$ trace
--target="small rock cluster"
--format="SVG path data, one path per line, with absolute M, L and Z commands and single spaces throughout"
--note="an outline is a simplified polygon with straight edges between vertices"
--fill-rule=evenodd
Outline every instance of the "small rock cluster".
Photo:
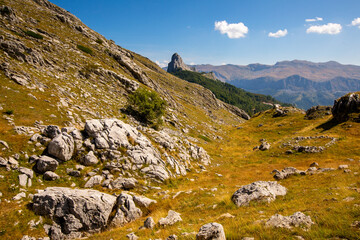
M 293 149 L 291 150 L 287 150 L 286 153 L 291 154 L 293 150 L 297 152 L 313 153 L 317 153 L 321 152 L 335 144 L 338 139 L 334 137 L 326 136 L 309 136 L 305 137 L 301 136 L 297 136 L 297 137 L 292 138 L 292 140 L 288 142 L 282 144 L 282 147 L 290 147 Z M 300 142 L 306 140 L 315 140 L 318 139 L 329 139 L 330 141 L 323 146 L 306 146 L 300 145 Z
M 265 225 L 269 227 L 283 228 L 287 228 L 290 229 L 293 227 L 300 227 L 306 230 L 310 229 L 311 225 L 313 225 L 314 224 L 309 216 L 308 216 L 301 212 L 297 212 L 290 216 L 283 216 L 279 214 L 274 215 L 267 221 Z

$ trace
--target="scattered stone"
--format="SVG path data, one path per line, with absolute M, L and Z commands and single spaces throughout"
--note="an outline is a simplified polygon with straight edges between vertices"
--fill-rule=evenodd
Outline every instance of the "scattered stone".
M 60 177 L 60 176 L 55 173 L 51 171 L 46 171 L 43 176 L 44 180 L 50 181 L 54 181 L 61 178 Z
M 271 146 L 270 143 L 269 143 L 265 141 L 264 142 L 263 141 L 259 147 L 259 150 L 263 151 L 268 150 L 269 150 Z
M 9 149 L 9 145 L 7 144 L 8 143 L 2 140 L 0 140 L 0 144 L 2 145 L 7 149 Z
M 229 213 L 226 213 L 221 215 L 217 218 L 219 219 L 224 218 L 235 218 L 235 216 Z
M 132 232 L 132 233 L 126 235 L 126 237 L 130 240 L 135 240 L 139 239 L 139 237 L 135 235 L 136 234 Z
M 255 238 L 253 237 L 243 237 L 242 240 L 255 240 Z
M 340 170 L 347 169 L 350 167 L 347 165 L 339 165 L 338 169 Z
M 133 195 L 133 200 L 135 203 L 137 205 L 144 208 L 150 208 L 148 207 L 152 204 L 156 204 L 158 202 L 155 200 L 153 200 L 149 198 L 142 196 L 135 195 L 134 197 Z
M 178 239 L 177 235 L 173 234 L 173 235 L 168 236 L 166 240 L 178 240 Z
M 310 164 L 310 167 L 319 167 L 319 164 L 316 162 L 314 162 Z
M 19 193 L 11 199 L 15 201 L 21 200 L 21 199 L 26 197 L 26 193 L 25 192 L 21 192 Z
M 19 180 L 19 185 L 23 187 L 26 187 L 28 182 L 28 176 L 25 174 L 21 174 L 18 176 Z
M 159 225 L 163 227 L 170 225 L 174 225 L 177 222 L 182 221 L 180 214 L 172 210 L 169 210 L 168 213 L 167 217 L 163 218 L 162 217 L 159 221 Z
M 34 173 L 33 170 L 29 169 L 30 168 L 20 167 L 19 170 L 19 172 L 26 175 L 30 178 L 33 178 Z
M 85 184 L 84 187 L 87 188 L 91 188 L 97 185 L 101 185 L 101 184 L 103 180 L 103 176 L 99 175 L 94 175 L 96 176 L 92 176 Z
M 351 227 L 355 228 L 360 229 L 360 221 L 354 221 L 351 225 Z
M 310 229 L 312 224 L 314 224 L 309 216 L 306 215 L 301 212 L 297 212 L 290 216 L 283 216 L 279 214 L 274 215 L 266 222 L 266 226 L 271 227 L 282 228 L 286 228 L 290 229 L 293 227 L 300 227 L 305 229 L 306 230 Z
M 225 233 L 222 225 L 214 222 L 215 223 L 209 223 L 202 226 L 196 236 L 196 240 L 226 240 Z
M 246 206 L 252 201 L 261 201 L 270 202 L 275 200 L 276 196 L 283 196 L 287 194 L 287 189 L 274 181 L 258 181 L 248 185 L 244 185 L 233 194 L 232 200 L 238 207 L 242 206 Z
M 292 167 L 287 167 L 280 171 L 279 171 L 275 169 L 275 170 L 272 171 L 276 173 L 275 174 L 273 177 L 277 180 L 280 180 L 285 179 L 293 175 L 298 175 L 298 174 L 302 175 L 306 175 L 306 172 L 297 170 L 296 168 Z
M 93 151 L 90 151 L 89 153 L 84 156 L 81 160 L 81 164 L 86 165 L 84 166 L 89 166 L 96 165 L 99 161 L 97 157 L 95 155 Z
M 36 166 L 36 170 L 40 173 L 44 173 L 47 171 L 52 171 L 54 172 L 57 168 L 59 164 L 58 163 L 55 159 L 47 156 L 41 156 L 37 161 Z
M 144 227 L 149 229 L 153 229 L 155 226 L 156 225 L 155 222 L 152 217 L 148 217 L 144 222 Z

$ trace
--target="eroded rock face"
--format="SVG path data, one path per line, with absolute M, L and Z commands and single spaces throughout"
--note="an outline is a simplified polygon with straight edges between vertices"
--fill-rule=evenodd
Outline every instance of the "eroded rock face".
M 242 206 L 246 206 L 252 201 L 261 201 L 270 202 L 275 200 L 276 196 L 283 196 L 287 194 L 287 189 L 274 181 L 258 181 L 247 185 L 243 186 L 234 193 L 232 197 L 232 201 L 239 207 Z
M 116 199 L 118 209 L 117 210 L 115 216 L 111 222 L 111 226 L 115 227 L 122 226 L 127 223 L 131 222 L 142 216 L 142 211 L 138 208 L 136 206 L 131 195 L 123 193 L 118 196 L 117 201 Z
M 350 116 L 349 115 L 353 113 L 359 113 L 360 111 L 360 97 L 358 93 L 353 93 L 346 95 L 334 101 L 332 112 L 333 117 L 340 122 L 349 120 Z
M 203 225 L 200 229 L 198 234 L 196 236 L 196 240 L 226 240 L 225 233 L 222 225 L 218 223 L 210 223 Z
M 301 227 L 305 229 L 306 230 L 310 229 L 312 224 L 314 224 L 312 221 L 310 216 L 308 216 L 301 212 L 297 212 L 290 216 L 283 216 L 279 214 L 274 215 L 266 222 L 266 226 L 272 227 L 283 228 L 287 228 L 289 229 L 293 227 Z
M 49 187 L 33 196 L 33 210 L 36 214 L 49 216 L 55 223 L 59 225 L 60 230 L 60 234 L 65 236 L 77 232 L 97 232 L 107 225 L 109 217 L 116 203 L 116 198 L 117 197 L 94 190 L 74 189 L 59 187 Z
M 183 61 L 179 54 L 175 53 L 172 56 L 171 62 L 169 62 L 167 70 L 170 73 L 175 72 L 181 70 L 186 70 L 191 71 L 191 68 L 186 65 Z
M 72 136 L 66 133 L 62 133 L 58 135 L 49 143 L 48 148 L 48 153 L 53 156 L 63 161 L 67 161 L 70 160 L 73 155 L 74 149 L 74 140 Z

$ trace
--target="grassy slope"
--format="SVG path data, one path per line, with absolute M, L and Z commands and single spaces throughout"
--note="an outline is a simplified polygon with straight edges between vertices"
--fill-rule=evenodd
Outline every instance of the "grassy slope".
M 214 93 L 217 98 L 225 102 L 236 106 L 244 110 L 251 115 L 258 112 L 266 110 L 271 108 L 271 106 L 262 103 L 264 102 L 268 103 L 283 104 L 270 96 L 266 96 L 264 95 L 251 93 L 244 90 L 236 87 L 230 84 L 208 78 L 200 73 L 196 72 L 188 71 L 177 71 L 172 74 L 176 76 L 189 82 L 196 83 L 210 90 Z
M 203 146 L 208 150 L 213 159 L 213 165 L 207 171 L 199 174 L 192 173 L 187 177 L 171 181 L 167 186 L 163 186 L 163 190 L 168 190 L 170 197 L 163 199 L 163 195 L 157 195 L 154 191 L 150 191 L 146 196 L 155 198 L 158 202 L 150 214 L 156 221 L 165 216 L 170 209 L 180 212 L 184 221 L 171 227 L 148 230 L 137 230 L 142 224 L 146 216 L 124 227 L 95 235 L 89 239 L 122 239 L 130 231 L 135 231 L 141 239 L 156 238 L 165 238 L 171 234 L 176 234 L 183 239 L 194 239 L 194 235 L 182 236 L 183 232 L 197 232 L 201 225 L 215 221 L 223 224 L 228 239 L 240 239 L 246 236 L 252 236 L 256 239 L 290 239 L 297 235 L 301 235 L 306 239 L 323 239 L 336 237 L 350 239 L 360 239 L 360 232 L 350 227 L 352 221 L 359 220 L 360 204 L 359 193 L 350 188 L 360 188 L 359 176 L 353 173 L 360 171 L 359 162 L 359 154 L 360 148 L 356 141 L 359 137 L 360 123 L 344 123 L 327 130 L 318 127 L 327 122 L 329 118 L 314 120 L 304 120 L 302 114 L 296 114 L 282 118 L 272 118 L 270 111 L 256 117 L 241 125 L 241 129 L 230 127 L 224 129 L 226 137 L 222 142 L 203 142 Z M 246 207 L 237 208 L 230 200 L 231 196 L 240 186 L 259 180 L 273 180 L 270 172 L 274 169 L 281 169 L 290 165 L 304 171 L 314 161 L 318 162 L 321 167 L 331 167 L 336 168 L 341 164 L 350 164 L 351 173 L 344 173 L 340 170 L 309 176 L 294 176 L 279 182 L 288 189 L 288 194 L 284 197 L 278 197 L 273 203 L 253 203 Z M 336 144 L 322 153 L 309 154 L 299 153 L 288 155 L 284 153 L 286 149 L 278 147 L 284 142 L 295 136 L 327 135 L 340 138 Z M 269 219 L 273 214 L 291 215 L 297 211 L 301 211 L 310 216 L 316 224 L 307 232 L 300 229 L 287 230 L 281 229 L 269 229 L 260 224 L 253 224 L 258 220 Z M 265 138 L 273 145 L 269 151 L 262 152 L 251 150 L 254 146 L 258 145 L 261 138 Z M 219 218 L 224 213 L 230 213 L 236 217 L 232 219 Z M 177 191 L 191 191 L 191 193 L 182 193 L 174 199 L 171 198 Z M 353 196 L 354 200 L 347 202 L 342 199 Z M 353 158 L 355 162 L 349 162 L 347 158 Z M 210 191 L 213 187 L 218 189 L 214 192 Z M 220 177 L 214 173 L 219 173 L 224 176 Z M 257 127 L 261 122 L 264 127 Z M 201 188 L 208 188 L 204 192 Z M 189 179 L 195 179 L 194 183 Z
M 348 158 L 354 158 L 356 162 L 350 163 L 353 172 L 359 171 L 358 157 L 359 147 L 356 141 L 359 137 L 360 127 L 359 123 L 351 123 L 352 127 L 348 128 L 343 124 L 326 131 L 314 128 L 328 119 L 305 121 L 301 115 L 272 119 L 269 114 L 263 114 L 243 124 L 241 129 L 234 128 L 235 121 L 231 115 L 223 110 L 212 111 L 219 121 L 212 120 L 202 108 L 202 104 L 197 97 L 204 91 L 202 87 L 181 80 L 165 72 L 147 59 L 135 54 L 135 61 L 146 69 L 149 76 L 154 79 L 177 101 L 178 111 L 187 114 L 177 116 L 183 123 L 191 126 L 190 135 L 199 139 L 213 158 L 213 167 L 209 167 L 207 172 L 198 174 L 194 171 L 185 177 L 172 180 L 161 186 L 163 190 L 170 190 L 170 198 L 162 199 L 164 195 L 158 195 L 156 190 L 142 192 L 140 187 L 134 191 L 158 200 L 158 204 L 152 207 L 150 214 L 156 221 L 165 216 L 168 210 L 172 209 L 181 213 L 184 221 L 174 226 L 163 229 L 137 231 L 146 216 L 124 227 L 94 235 L 90 239 L 124 239 L 130 228 L 143 239 L 154 238 L 165 238 L 171 234 L 181 235 L 182 232 L 197 232 L 201 225 L 213 221 L 223 223 L 228 239 L 238 239 L 244 236 L 253 236 L 264 239 L 287 239 L 294 234 L 301 234 L 307 239 L 334 237 L 345 237 L 349 239 L 356 239 L 360 237 L 359 233 L 349 227 L 352 221 L 359 220 L 359 209 L 354 203 L 360 204 L 358 193 L 347 188 L 351 186 L 360 187 L 358 176 L 337 171 L 314 176 L 294 177 L 281 182 L 289 189 L 289 194 L 269 204 L 253 204 L 249 207 L 237 208 L 230 201 L 231 194 L 241 185 L 260 180 L 271 180 L 270 171 L 288 166 L 306 169 L 312 161 L 318 161 L 321 167 L 336 167 Z M 66 109 L 57 107 L 58 100 L 65 97 L 59 92 L 32 90 L 19 86 L 0 73 L 0 100 L 5 111 L 14 110 L 14 120 L 16 125 L 32 125 L 37 120 L 42 120 L 46 124 L 66 125 L 69 120 Z M 37 78 L 52 89 L 58 89 L 55 84 L 78 94 L 78 98 L 71 98 L 75 105 L 85 106 L 94 111 L 98 110 L 105 117 L 125 117 L 117 111 L 125 104 L 125 97 L 112 92 L 113 83 L 99 83 L 94 79 L 80 79 L 76 77 L 77 69 L 69 68 L 64 77 L 57 78 L 53 76 L 39 73 L 26 64 L 22 64 L 29 72 L 33 71 Z M 0 190 L 3 194 L 0 204 L 0 239 L 20 239 L 25 233 L 34 236 L 44 236 L 43 224 L 34 229 L 30 229 L 28 223 L 32 219 L 36 221 L 40 218 L 27 208 L 30 199 L 25 199 L 19 203 L 5 200 L 11 198 L 19 192 L 19 188 L 15 186 L 18 181 L 16 172 L 7 172 L 4 168 L 0 168 Z M 39 21 L 39 28 L 58 36 L 60 40 L 76 48 L 77 42 L 90 47 L 94 50 L 94 55 L 70 51 L 63 55 L 55 49 L 46 58 L 50 59 L 55 53 L 60 65 L 75 62 L 82 68 L 97 63 L 104 67 L 114 66 L 113 70 L 132 78 L 128 73 L 120 68 L 115 61 L 104 54 L 105 47 L 96 43 L 92 43 L 81 34 L 66 27 L 48 17 L 46 12 L 38 11 L 36 17 Z M 282 142 L 297 135 L 314 135 L 323 134 L 341 137 L 341 141 L 325 152 L 317 154 L 302 154 L 286 155 L 278 147 Z M 291 231 L 265 229 L 261 226 L 251 224 L 257 220 L 269 217 L 275 213 L 291 214 L 296 211 L 303 211 L 311 216 L 317 224 L 307 233 L 297 230 Z M 32 145 L 27 146 L 28 137 L 14 134 L 13 128 L 4 118 L 0 118 L 0 139 L 8 141 L 11 150 L 0 152 L 0 156 L 8 156 L 24 150 L 32 154 L 40 154 L 41 150 Z M 40 182 L 42 176 L 35 176 L 32 187 L 28 189 L 28 193 L 33 193 L 48 186 L 69 186 L 74 182 L 80 188 L 84 183 L 82 179 L 65 177 L 55 182 Z M 257 145 L 260 138 L 266 138 L 273 144 L 271 150 L 266 152 L 253 152 L 251 148 Z M 27 5 L 20 1 L 3 1 L 17 9 L 32 12 L 34 3 Z M 57 173 L 66 177 L 66 168 L 75 166 L 76 161 L 69 161 L 58 168 Z M 36 40 L 25 37 L 20 37 L 30 47 L 35 47 L 48 39 Z M 220 215 L 227 212 L 235 215 L 235 219 L 217 219 Z M 84 120 L 93 117 L 81 111 L 73 110 Z M 190 194 L 182 193 L 175 200 L 171 197 L 175 192 L 193 190 Z M 95 98 L 81 97 L 81 92 L 90 92 Z M 356 199 L 348 203 L 341 200 L 349 195 Z M 24 158 L 20 158 L 21 166 L 31 167 Z M 212 129 L 217 129 L 216 135 L 222 136 L 225 140 L 214 140 L 215 133 Z M 201 188 L 211 189 L 215 187 L 219 190 L 214 192 L 198 190 Z M 334 197 L 338 198 L 337 202 L 323 201 Z M 91 169 L 87 168 L 82 172 L 83 176 Z M 118 195 L 121 191 L 107 191 Z M 17 15 L 27 20 L 18 10 Z M 28 93 L 36 96 L 38 100 L 34 100 Z M 256 128 L 260 123 L 264 123 L 264 127 Z M 219 124 L 221 118 L 227 125 Z M 219 177 L 214 173 L 220 173 L 225 177 Z M 51 118 L 50 114 L 55 114 L 57 118 Z M 44 218 L 44 223 L 49 223 L 48 219 Z M 195 239 L 193 235 L 186 239 Z M 52 21 L 50 29 L 48 21 Z M 211 139 L 210 143 L 203 139 Z M 100 186 L 98 190 L 105 191 Z M 276 127 L 281 123 L 283 127 Z M 67 39 L 71 35 L 72 40 Z

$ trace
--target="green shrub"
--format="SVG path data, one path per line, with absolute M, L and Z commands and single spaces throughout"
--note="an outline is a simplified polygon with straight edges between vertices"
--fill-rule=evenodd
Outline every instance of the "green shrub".
M 165 114 L 166 106 L 166 102 L 155 92 L 147 90 L 143 88 L 139 88 L 133 93 L 129 95 L 127 110 L 128 112 L 140 121 L 144 123 L 149 124 L 156 128 L 162 123 L 161 117 Z
M 198 135 L 198 138 L 200 138 L 207 142 L 211 142 L 211 139 L 207 137 L 202 135 Z
M 24 32 L 25 34 L 34 38 L 42 40 L 43 38 L 44 37 L 40 34 L 34 32 L 30 30 Z
M 81 45 L 77 45 L 77 48 L 82 51 L 86 53 L 91 54 L 93 53 L 92 49 L 89 48 Z
M 99 38 L 97 38 L 96 43 L 101 44 L 103 43 L 103 40 Z
M 15 110 L 6 110 L 4 113 L 8 115 L 12 115 L 14 111 Z

